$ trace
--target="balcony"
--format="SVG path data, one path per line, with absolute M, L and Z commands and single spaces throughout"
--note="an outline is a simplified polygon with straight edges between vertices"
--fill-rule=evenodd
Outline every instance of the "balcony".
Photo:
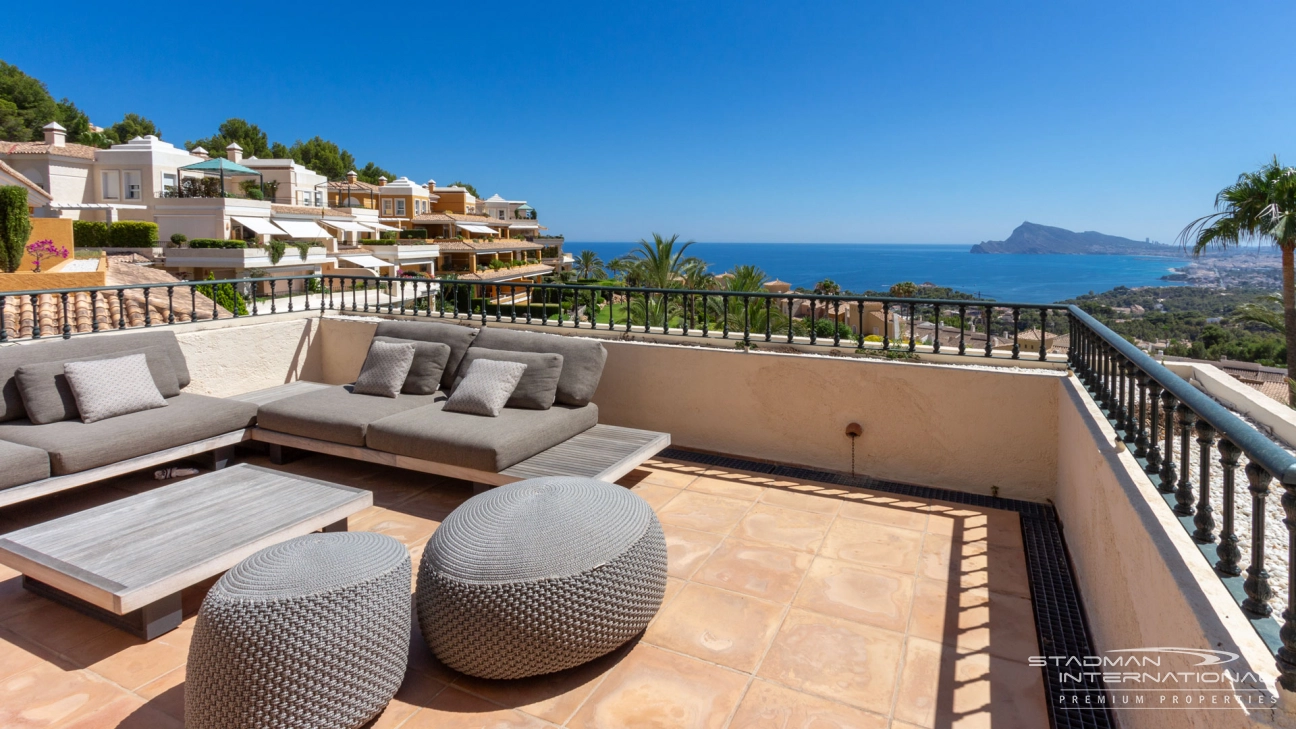
M 1276 620 L 1238 606 L 1244 597 L 1269 606 L 1279 621 L 1287 602 L 1286 528 L 1275 519 L 1244 525 L 1279 500 L 1269 472 L 1284 480 L 1292 457 L 1180 378 L 1125 347 L 1077 310 L 977 303 L 996 337 L 1005 321 L 1068 333 L 1071 350 L 998 349 L 858 338 L 753 317 L 771 296 L 753 294 L 739 312 L 709 303 L 717 292 L 663 294 L 669 317 L 602 321 L 590 303 L 657 299 L 650 290 L 518 284 L 534 302 L 569 296 L 574 305 L 535 319 L 502 305 L 473 323 L 601 338 L 609 356 L 596 396 L 600 422 L 670 432 L 674 447 L 619 481 L 653 505 L 667 535 L 669 576 L 666 601 L 646 633 L 602 660 L 542 679 L 485 682 L 457 674 L 436 662 L 415 630 L 404 686 L 374 726 L 918 726 L 1281 726 L 1290 721 L 1275 654 L 1283 645 Z M 0 575 L 0 724 L 38 716 L 49 725 L 176 726 L 181 720 L 187 641 L 205 586 L 187 592 L 183 627 L 148 644 L 28 594 L 8 571 Z M 372 279 L 358 289 L 345 277 L 323 276 L 318 292 L 261 304 L 259 315 L 176 324 L 196 392 L 224 397 L 300 379 L 334 384 L 354 381 L 378 317 L 470 321 L 452 302 L 417 296 L 380 300 Z M 471 494 L 467 483 L 317 454 L 281 467 L 249 449 L 239 459 L 373 491 L 375 506 L 351 518 L 349 528 L 392 534 L 414 557 L 444 517 Z M 1167 647 L 1228 652 L 1226 681 L 1183 654 L 1157 653 L 1157 672 L 1192 672 L 1192 685 L 1100 680 L 1099 671 L 1049 663 L 1053 658 L 1117 660 L 1128 650 Z M 16 529 L 152 488 L 150 474 L 135 474 L 0 511 L 0 531 Z M 41 337 L 80 330 L 77 312 L 53 309 Z M 1249 586 L 1215 565 L 1236 532 L 1238 573 L 1253 568 Z M 881 300 L 915 322 L 927 309 L 971 304 Z M 837 308 L 869 303 L 833 297 L 809 297 Z

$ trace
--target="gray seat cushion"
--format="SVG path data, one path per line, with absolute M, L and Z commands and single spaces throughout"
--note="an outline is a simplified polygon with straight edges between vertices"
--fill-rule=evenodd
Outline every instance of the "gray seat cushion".
M 37 426 L 25 420 L 0 423 L 0 439 L 39 448 L 49 453 L 51 471 L 55 475 L 63 475 L 91 469 L 246 428 L 256 422 L 256 404 L 185 393 L 167 400 L 164 407 L 132 413 L 89 424 L 76 420 L 68 420 Z
M 381 451 L 477 470 L 497 473 L 595 426 L 598 421 L 597 406 L 592 404 L 577 408 L 557 405 L 547 410 L 504 408 L 496 418 L 444 411 L 441 402 L 375 421 L 369 427 L 366 442 L 369 447 Z
M 15 377 L 22 397 L 27 418 L 33 422 L 39 424 L 80 417 L 80 411 L 66 376 L 62 361 L 27 364 L 17 369 Z M 155 346 L 140 349 L 73 359 L 68 361 L 91 361 L 114 358 L 141 353 L 145 355 L 148 368 L 155 384 L 162 397 L 175 397 L 181 392 L 178 380 L 166 349 Z
M 26 413 L 14 375 L 17 369 L 24 364 L 57 361 L 136 350 L 150 346 L 160 346 L 167 350 L 180 387 L 187 387 L 190 382 L 190 374 L 183 354 L 174 333 L 170 331 L 155 331 L 151 332 L 105 333 L 74 336 L 68 340 L 58 339 L 26 343 L 18 346 L 0 348 L 0 422 L 24 418 Z
M 448 345 L 451 351 L 441 378 L 442 389 L 448 390 L 452 384 L 460 362 L 479 330 L 475 328 L 444 323 L 409 321 L 383 321 L 378 324 L 375 333 L 375 337 L 384 337 L 442 343 Z
M 262 406 L 258 412 L 258 426 L 263 429 L 354 446 L 364 446 L 368 426 L 373 422 L 401 412 L 425 406 L 434 402 L 438 395 L 402 395 L 392 398 L 351 393 L 351 386 L 339 386 L 314 391 L 274 401 Z
M 38 448 L 0 440 L 0 463 L 5 464 L 0 470 L 0 489 L 16 486 L 48 478 L 50 474 L 50 458 L 46 452 Z
M 498 350 L 529 352 L 548 352 L 563 355 L 563 360 L 556 398 L 557 403 L 579 407 L 588 404 L 596 391 L 606 359 L 606 351 L 601 343 L 597 340 L 500 328 L 487 328 L 482 330 L 473 342 L 473 346 Z

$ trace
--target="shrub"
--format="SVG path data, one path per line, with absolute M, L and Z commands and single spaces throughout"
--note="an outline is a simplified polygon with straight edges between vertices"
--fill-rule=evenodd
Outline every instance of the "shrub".
M 400 231 L 399 237 L 403 239 L 427 239 L 428 235 L 427 230 L 423 228 L 412 228 L 412 229 Z
M 73 225 L 74 244 L 76 248 L 106 247 L 108 243 L 108 226 L 105 222 L 82 220 L 74 220 Z
M 380 231 L 379 236 L 380 240 L 396 240 L 399 231 Z
M 11 273 L 17 270 L 23 258 L 23 251 L 31 232 L 31 226 L 28 210 L 27 190 L 20 186 L 0 186 L 0 268 Z
M 188 240 L 186 236 L 182 233 L 175 233 L 170 236 L 170 241 L 173 246 L 179 247 L 183 245 Z
M 230 312 L 241 316 L 249 313 L 241 296 L 239 296 L 233 285 L 228 283 L 223 283 L 218 285 L 200 285 L 196 287 L 199 293 L 206 296 L 218 305 Z M 206 280 L 211 281 L 215 280 L 214 274 L 208 273 Z
M 867 335 L 864 340 L 866 342 L 876 342 L 880 343 L 883 341 L 883 337 L 879 335 Z
M 319 246 L 321 245 L 319 241 L 311 240 L 305 240 L 303 241 L 294 241 L 290 243 L 299 253 L 302 261 L 307 261 L 309 249 L 314 246 Z
M 156 245 L 158 238 L 158 227 L 156 223 L 141 221 L 118 221 L 108 226 L 108 246 L 122 248 L 150 248 Z
M 243 249 L 247 247 L 247 243 L 241 240 L 197 238 L 189 241 L 189 248 L 214 249 Z

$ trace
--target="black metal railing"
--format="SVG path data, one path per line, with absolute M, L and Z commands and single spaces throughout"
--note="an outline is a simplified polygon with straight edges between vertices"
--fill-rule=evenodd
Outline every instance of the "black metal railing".
M 466 278 L 383 277 L 327 274 L 159 283 L 0 294 L 0 311 L 5 311 L 5 325 L 0 327 L 0 343 L 26 337 L 68 336 L 95 331 L 304 310 L 394 314 L 546 326 L 732 341 L 738 346 L 783 345 L 847 347 L 899 356 L 918 352 L 988 358 L 1047 360 L 1053 339 L 1066 331 L 1064 306 L 972 300 L 950 300 L 612 286 L 592 286 L 524 281 L 489 281 Z M 880 335 L 869 335 L 868 313 L 879 323 Z M 1034 326 L 1035 341 L 1023 341 L 1023 327 Z M 29 302 L 29 306 L 6 306 L 6 301 Z
M 1175 514 L 1208 559 L 1262 637 L 1275 652 L 1282 687 L 1296 691 L 1296 619 L 1291 608 L 1296 602 L 1296 583 L 1291 566 L 1296 563 L 1296 457 L 1269 438 L 1080 309 L 1072 305 L 1069 358 L 1073 370 L 1102 408 Z M 1266 506 L 1274 479 L 1279 482 L 1287 532 L 1286 596 L 1281 628 L 1272 618 L 1274 593 L 1266 566 Z M 1237 500 L 1250 498 L 1249 550 L 1244 556 L 1237 518 Z M 1212 448 L 1219 452 L 1221 512 L 1217 521 L 1213 500 Z M 1246 492 L 1239 493 L 1235 474 L 1245 455 Z

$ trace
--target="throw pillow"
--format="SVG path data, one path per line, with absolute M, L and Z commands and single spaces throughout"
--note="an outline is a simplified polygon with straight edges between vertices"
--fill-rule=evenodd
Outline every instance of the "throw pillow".
M 167 406 L 166 401 L 159 390 L 147 365 L 146 357 L 143 353 L 108 359 L 64 362 L 64 372 L 83 422 L 91 423 L 122 415 Z
M 466 369 L 466 374 L 445 403 L 443 411 L 498 417 L 527 368 L 525 364 L 519 362 L 499 361 L 479 359 Z
M 414 358 L 415 348 L 412 343 L 403 343 L 399 344 L 375 341 L 371 343 L 365 362 L 353 387 L 353 393 L 381 396 L 395 398 L 399 394 L 409 372 Z
M 402 394 L 429 395 L 434 393 L 439 389 L 444 371 L 451 354 L 450 346 L 443 343 L 401 339 L 393 337 L 376 336 L 373 341 L 398 344 L 405 343 L 412 344 L 416 350 L 410 369 L 400 390 Z
M 21 395 L 28 418 L 34 424 L 45 424 L 78 418 L 80 414 L 64 372 L 64 361 L 25 364 L 15 371 L 15 381 Z M 148 368 L 156 386 L 164 398 L 174 397 L 180 394 L 179 380 L 166 349 L 158 345 L 132 350 L 125 350 L 108 354 L 76 358 L 67 361 L 91 361 L 115 358 L 133 354 L 144 354 Z
M 564 359 L 561 354 L 505 351 L 476 347 L 470 347 L 463 361 L 464 370 L 474 361 L 483 360 L 519 362 L 526 365 L 526 370 L 507 402 L 506 407 L 545 410 L 549 409 L 555 401 Z M 456 388 L 463 377 L 456 379 Z

